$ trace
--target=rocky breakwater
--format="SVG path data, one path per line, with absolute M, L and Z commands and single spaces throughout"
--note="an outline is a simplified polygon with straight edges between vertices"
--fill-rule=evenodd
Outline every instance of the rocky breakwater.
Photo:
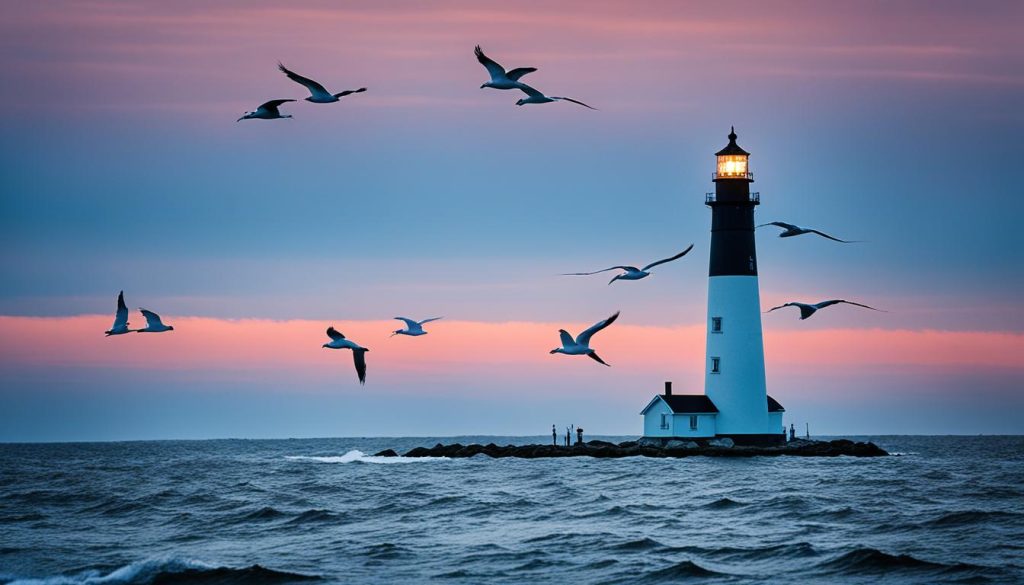
M 740 446 L 727 439 L 698 440 L 694 441 L 672 440 L 666 441 L 642 439 L 617 443 L 595 440 L 569 446 L 541 445 L 509 445 L 501 446 L 491 443 L 486 445 L 474 444 L 464 445 L 457 443 L 449 445 L 437 444 L 432 447 L 416 447 L 405 453 L 404 457 L 438 457 L 461 458 L 483 455 L 495 458 L 511 457 L 524 458 L 578 457 L 615 458 L 639 456 L 652 457 L 673 457 L 706 456 L 731 457 L 776 456 L 832 457 L 843 455 L 859 457 L 887 456 L 887 452 L 871 442 L 858 442 L 842 439 L 829 441 L 797 440 L 770 446 Z M 393 457 L 400 455 L 393 450 L 388 449 L 374 454 L 381 457 Z

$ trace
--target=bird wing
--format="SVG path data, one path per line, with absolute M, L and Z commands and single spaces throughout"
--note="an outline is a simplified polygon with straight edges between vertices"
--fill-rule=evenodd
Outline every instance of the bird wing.
M 334 97 L 339 98 L 347 96 L 352 94 L 359 93 L 367 91 L 367 88 L 363 87 L 358 89 L 352 90 L 346 90 L 336 94 L 334 94 Z
M 497 81 L 506 77 L 505 69 L 499 64 L 485 55 L 480 46 L 478 44 L 474 50 L 478 62 L 486 68 L 491 77 L 492 81 Z
M 395 317 L 394 320 L 400 320 L 404 322 L 409 330 L 414 330 L 420 328 L 420 324 L 415 320 L 403 317 Z
M 444 318 L 442 317 L 437 317 L 433 318 L 429 318 L 418 322 L 418 324 L 422 326 L 424 324 L 434 321 L 439 320 Z
M 315 81 L 297 74 L 286 68 L 283 64 L 279 63 L 279 70 L 285 74 L 289 79 L 306 87 L 314 96 L 318 94 L 326 95 L 330 95 L 322 85 Z
M 525 93 L 529 96 L 533 97 L 546 98 L 543 93 L 530 86 L 523 83 L 520 83 L 519 89 Z
M 569 347 L 576 344 L 575 340 L 570 333 L 563 329 L 560 329 L 559 331 L 561 343 L 562 343 L 563 347 Z
M 589 345 L 590 340 L 593 335 L 612 324 L 620 316 L 618 311 L 608 318 L 597 323 L 579 334 L 577 338 L 577 343 L 584 345 Z
M 139 309 L 147 322 L 147 327 L 162 326 L 163 324 L 159 315 L 151 311 L 141 308 Z
M 587 354 L 590 358 L 606 366 L 610 367 L 610 365 L 603 361 L 596 353 L 597 352 L 592 352 L 588 354 Z
M 565 97 L 558 97 L 552 96 L 552 99 L 568 101 L 585 107 L 594 110 L 598 109 L 593 107 L 585 103 L 571 98 Z
M 775 221 L 777 222 L 772 222 L 764 224 L 758 225 L 757 227 L 775 226 L 783 228 L 787 230 L 796 230 L 800 229 L 799 226 L 782 222 Z
M 333 340 L 341 340 L 346 338 L 342 333 L 338 331 L 332 326 L 327 329 L 326 334 Z
M 793 303 L 789 302 L 786 303 L 772 308 L 765 312 L 767 313 L 771 312 L 775 310 L 791 306 L 798 306 Z
M 291 99 L 279 99 L 273 100 L 261 104 L 258 108 L 269 112 L 278 113 L 278 108 L 281 104 L 289 102 L 293 102 L 297 100 Z
M 596 271 L 591 272 L 575 273 L 564 273 L 561 275 L 591 275 L 612 270 L 620 269 L 630 271 L 637 271 L 636 267 L 628 266 L 614 266 L 608 268 Z
M 844 300 L 832 300 L 826 301 L 817 304 L 818 308 L 822 308 L 828 306 L 836 304 L 841 303 L 849 304 L 878 311 L 885 312 L 879 309 L 862 304 L 850 301 Z
M 114 322 L 111 330 L 117 330 L 128 326 L 128 309 L 125 303 L 123 295 L 123 290 L 119 294 L 117 302 L 117 309 Z
M 831 240 L 843 243 L 855 243 L 852 241 L 848 241 L 837 238 L 817 230 L 812 229 L 808 232 L 816 234 Z
M 365 384 L 366 372 L 366 367 L 365 354 L 368 350 L 365 348 L 353 348 L 353 354 L 354 364 L 356 369 L 360 384 Z
M 656 261 L 645 266 L 641 271 L 646 271 L 658 265 L 670 262 L 678 259 L 684 256 L 693 248 L 693 243 L 687 248 L 678 254 L 668 258 Z
M 506 75 L 509 79 L 513 81 L 517 81 L 523 76 L 529 73 L 537 71 L 537 68 L 531 67 L 526 67 L 522 68 L 517 68 L 507 72 Z

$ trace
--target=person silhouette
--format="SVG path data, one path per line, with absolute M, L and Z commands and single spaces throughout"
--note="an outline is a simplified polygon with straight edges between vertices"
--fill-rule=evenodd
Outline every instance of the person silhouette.
M 552 434 L 553 446 L 557 446 L 557 436 L 556 427 L 553 423 L 552 428 Z

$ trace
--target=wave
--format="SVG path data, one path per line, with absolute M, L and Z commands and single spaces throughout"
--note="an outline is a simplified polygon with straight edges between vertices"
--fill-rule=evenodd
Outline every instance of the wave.
M 959 563 L 951 565 L 922 560 L 907 554 L 891 555 L 873 548 L 858 548 L 815 566 L 819 569 L 823 569 L 842 574 L 863 574 L 867 573 L 876 574 L 899 570 L 914 571 L 939 572 L 944 573 L 966 571 L 973 571 L 984 568 L 974 565 Z
M 169 558 L 145 560 L 127 565 L 105 574 L 97 570 L 89 570 L 73 575 L 63 575 L 39 578 L 9 580 L 5 585 L 170 585 L 185 584 L 212 585 L 240 585 L 244 584 L 267 585 L 279 585 L 320 580 L 322 577 L 268 569 L 257 564 L 242 568 L 215 566 L 196 560 Z
M 642 583 L 674 583 L 680 580 L 698 578 L 726 577 L 730 574 L 717 572 L 703 567 L 689 560 L 685 560 L 665 568 L 649 572 L 641 576 L 637 582 Z
M 362 463 L 391 464 L 424 462 L 437 461 L 446 461 L 451 458 L 445 457 L 404 457 L 400 456 L 394 457 L 370 456 L 358 450 L 351 450 L 340 456 L 285 456 L 285 459 L 296 461 L 311 461 L 323 463 L 351 463 L 355 462 Z
M 955 527 L 1004 520 L 1011 520 L 1019 518 L 1022 514 L 1013 512 L 1001 511 L 990 511 L 968 510 L 948 513 L 941 516 L 924 522 L 919 525 L 922 527 Z
M 700 507 L 708 509 L 728 509 L 746 506 L 747 503 L 736 501 L 727 497 L 723 497 Z

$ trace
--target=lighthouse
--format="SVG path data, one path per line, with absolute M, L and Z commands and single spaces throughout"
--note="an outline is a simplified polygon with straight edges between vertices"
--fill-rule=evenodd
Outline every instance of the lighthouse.
M 760 201 L 759 193 L 749 190 L 754 179 L 749 167 L 749 153 L 738 145 L 736 132 L 731 128 L 728 145 L 716 153 L 717 168 L 712 177 L 716 191 L 706 194 L 705 203 L 711 210 L 711 240 L 709 266 L 708 299 L 704 393 L 717 406 L 716 435 L 729 437 L 738 443 L 777 442 L 781 433 L 781 420 L 770 420 L 768 400 L 766 386 L 756 250 L 754 212 Z
M 705 194 L 705 204 L 711 209 L 711 238 L 709 266 L 706 345 L 703 395 L 672 394 L 671 383 L 666 383 L 664 394 L 656 395 L 641 413 L 644 417 L 644 437 L 664 439 L 675 438 L 730 438 L 737 444 L 770 444 L 784 441 L 785 435 L 782 426 L 783 407 L 767 394 L 756 253 L 754 211 L 760 203 L 759 193 L 749 190 L 754 177 L 749 167 L 750 154 L 737 144 L 734 127 L 728 136 L 729 143 L 715 154 L 718 166 L 712 176 L 716 191 Z

